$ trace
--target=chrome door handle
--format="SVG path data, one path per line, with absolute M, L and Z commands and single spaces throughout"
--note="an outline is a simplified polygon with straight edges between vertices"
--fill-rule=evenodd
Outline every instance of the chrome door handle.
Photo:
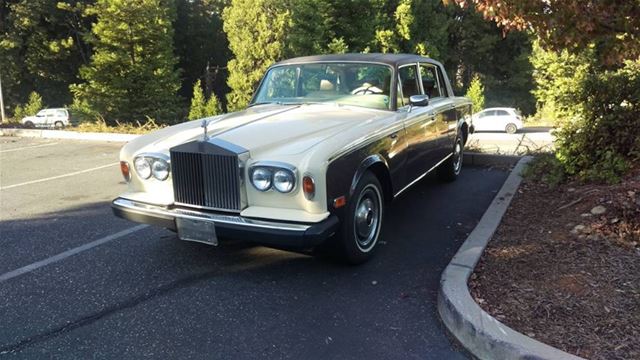
M 398 133 L 396 132 L 393 133 L 388 136 L 392 139 L 396 139 L 398 137 Z

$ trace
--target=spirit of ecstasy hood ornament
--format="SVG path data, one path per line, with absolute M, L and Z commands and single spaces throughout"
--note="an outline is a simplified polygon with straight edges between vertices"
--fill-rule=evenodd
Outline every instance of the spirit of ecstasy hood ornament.
M 202 120 L 201 126 L 203 129 L 204 134 L 203 138 L 203 142 L 205 142 L 209 140 L 208 132 L 207 129 L 208 125 L 208 121 L 205 119 L 206 120 Z

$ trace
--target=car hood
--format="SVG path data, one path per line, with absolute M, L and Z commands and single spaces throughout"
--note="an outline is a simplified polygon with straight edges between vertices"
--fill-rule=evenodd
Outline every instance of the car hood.
M 310 105 L 281 106 L 265 105 L 253 107 L 243 111 L 208 119 L 207 135 L 211 138 L 217 138 L 248 149 L 253 157 L 265 154 L 273 154 L 290 155 L 302 153 L 319 143 L 335 135 L 348 130 L 365 125 L 388 114 L 384 111 L 337 105 L 314 104 Z M 137 146 L 140 151 L 157 151 L 161 149 L 167 150 L 174 146 L 190 141 L 204 139 L 202 120 L 196 120 L 160 130 L 147 136 L 152 138 L 138 140 L 147 146 Z M 139 141 L 133 140 L 132 145 Z

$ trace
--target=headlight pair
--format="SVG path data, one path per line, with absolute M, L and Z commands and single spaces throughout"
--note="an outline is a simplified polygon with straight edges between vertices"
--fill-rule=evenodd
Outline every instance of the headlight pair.
M 170 165 L 167 157 L 160 154 L 155 155 L 145 154 L 136 157 L 134 160 L 134 168 L 139 176 L 144 179 L 148 179 L 152 176 L 156 179 L 162 181 L 166 180 L 170 173 Z
M 258 190 L 264 192 L 273 188 L 281 193 L 290 193 L 295 188 L 296 182 L 295 168 L 286 164 L 271 164 L 265 165 L 259 164 L 250 168 L 250 177 L 252 185 Z

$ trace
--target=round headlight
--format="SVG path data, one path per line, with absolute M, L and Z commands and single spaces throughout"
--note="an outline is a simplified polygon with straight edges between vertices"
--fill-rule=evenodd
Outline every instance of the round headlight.
M 272 173 L 269 169 L 263 168 L 257 168 L 253 170 L 251 178 L 252 183 L 255 188 L 260 191 L 266 191 L 270 189 L 272 184 Z
M 143 157 L 139 157 L 135 159 L 134 164 L 136 171 L 140 177 L 144 179 L 148 179 L 151 175 L 152 171 L 151 170 L 151 165 L 149 160 Z
M 162 159 L 155 159 L 152 165 L 152 175 L 158 180 L 166 180 L 168 177 L 170 168 L 168 162 Z
M 291 172 L 284 170 L 279 170 L 274 173 L 273 180 L 274 186 L 276 190 L 282 193 L 286 193 L 290 192 L 294 188 L 295 182 L 294 176 Z

